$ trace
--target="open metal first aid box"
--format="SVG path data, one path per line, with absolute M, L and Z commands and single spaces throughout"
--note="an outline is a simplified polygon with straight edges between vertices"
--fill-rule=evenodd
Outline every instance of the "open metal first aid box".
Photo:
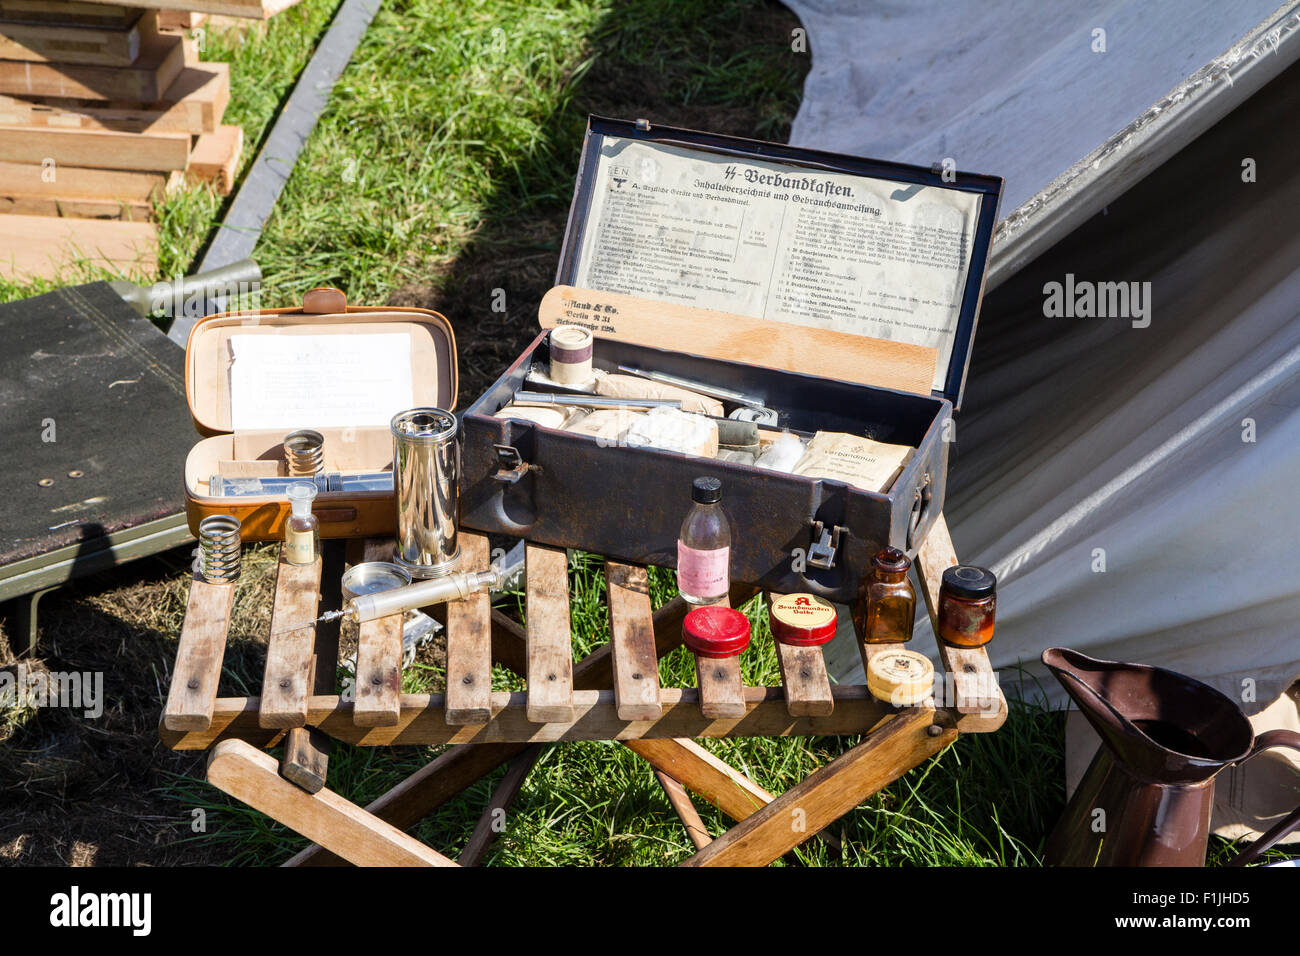
M 857 158 L 682 129 L 592 117 L 588 125 L 554 289 L 543 303 L 544 325 L 577 324 L 594 332 L 594 365 L 608 371 L 626 364 L 745 392 L 781 413 L 781 426 L 797 432 L 839 431 L 915 449 L 901 472 L 884 491 L 870 491 L 835 480 L 792 475 L 742 463 L 617 444 L 516 418 L 494 417 L 525 384 L 530 368 L 547 363 L 547 329 L 463 415 L 462 521 L 467 527 L 590 551 L 633 563 L 675 567 L 677 538 L 695 476 L 718 476 L 732 527 L 731 579 L 783 593 L 808 591 L 842 603 L 852 599 L 874 553 L 888 544 L 914 554 L 944 503 L 950 418 L 961 402 L 1002 185 L 998 177 Z M 584 290 L 621 294 L 602 305 Z

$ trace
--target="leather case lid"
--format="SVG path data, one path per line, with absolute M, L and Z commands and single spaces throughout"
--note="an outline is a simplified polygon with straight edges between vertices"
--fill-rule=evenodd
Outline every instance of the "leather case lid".
M 412 407 L 431 405 L 451 410 L 456 405 L 458 381 L 455 339 L 449 322 L 438 313 L 422 309 L 348 307 L 338 290 L 312 290 L 304 299 L 307 309 L 284 309 L 225 313 L 204 318 L 193 327 L 186 348 L 186 392 L 191 414 L 199 431 L 207 436 L 232 431 L 231 382 L 231 335 L 347 335 L 357 333 L 400 333 L 410 337 Z M 310 423 L 286 423 L 286 427 L 318 427 Z M 309 309 L 340 309 L 318 314 Z M 387 426 L 387 419 L 371 424 Z M 329 388 L 328 380 L 320 385 Z
M 1003 184 L 998 177 L 868 159 L 677 128 L 591 116 L 589 120 L 555 284 L 582 287 L 743 314 L 768 325 L 773 336 L 821 324 L 818 319 L 766 318 L 738 303 L 692 298 L 698 288 L 716 291 L 774 245 L 770 234 L 753 241 L 754 222 L 745 223 L 747 188 L 787 197 L 787 208 L 801 211 L 780 217 L 775 248 L 780 249 L 805 220 L 836 216 L 830 209 L 844 203 L 863 215 L 864 195 L 898 210 L 924 186 L 944 191 L 942 202 L 960 207 L 969 229 L 965 239 L 941 252 L 924 229 L 904 232 L 913 249 L 895 256 L 882 245 L 900 241 L 898 232 L 881 240 L 867 229 L 862 236 L 805 234 L 799 239 L 798 266 L 789 270 L 799 281 L 780 294 L 807 302 L 824 305 L 842 292 L 846 270 L 854 270 L 861 301 L 879 295 L 872 307 L 900 320 L 890 338 L 908 342 L 908 321 L 918 325 L 917 303 L 905 301 L 914 290 L 892 290 L 888 297 L 871 287 L 870 271 L 895 269 L 910 256 L 930 256 L 953 269 L 944 308 L 950 329 L 939 350 L 948 356 L 928 392 L 960 405 L 976 327 L 991 241 Z M 658 238 L 665 248 L 702 245 L 706 254 L 690 260 L 693 273 L 669 292 L 631 287 L 626 277 L 610 277 L 608 271 L 584 269 L 583 252 L 589 233 L 607 228 L 617 219 L 612 235 L 625 236 L 658 223 Z M 656 178 L 656 152 L 646 153 L 647 145 L 680 170 L 696 156 L 703 175 L 683 189 L 681 184 Z M 683 223 L 664 222 L 661 210 L 676 200 L 681 205 Z M 648 344 L 696 353 L 690 342 L 644 341 Z M 755 186 L 745 180 L 746 162 L 761 164 Z M 604 197 L 604 192 L 623 191 L 617 212 Z M 885 339 L 840 332 L 842 338 L 878 343 Z M 855 321 L 866 311 L 861 305 L 841 306 Z M 712 203 L 706 207 L 690 198 L 693 191 Z M 929 221 L 912 210 L 913 224 Z M 733 351 L 727 357 L 743 361 L 746 357 Z M 634 156 L 627 144 L 641 144 Z M 868 345 L 862 359 L 870 362 Z

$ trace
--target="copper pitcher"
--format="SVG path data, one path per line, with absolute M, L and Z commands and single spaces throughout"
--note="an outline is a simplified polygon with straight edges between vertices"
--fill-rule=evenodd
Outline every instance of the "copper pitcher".
M 1204 866 L 1217 772 L 1274 746 L 1300 750 L 1300 733 L 1272 729 L 1256 738 L 1247 718 L 1230 698 L 1203 683 L 1159 667 L 1094 659 L 1070 649 L 1048 648 L 1041 657 L 1103 740 L 1046 846 L 1046 863 L 1055 866 Z M 1300 824 L 1300 806 L 1229 863 L 1240 866 L 1252 861 Z

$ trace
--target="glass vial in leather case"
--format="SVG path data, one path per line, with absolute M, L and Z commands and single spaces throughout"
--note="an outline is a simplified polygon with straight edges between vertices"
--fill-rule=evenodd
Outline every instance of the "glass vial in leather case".
M 692 482 L 692 499 L 694 504 L 683 521 L 678 541 L 677 584 L 682 597 L 692 605 L 706 605 L 720 603 L 727 599 L 730 586 L 729 568 L 730 564 L 731 529 L 721 503 L 721 480 L 713 477 L 699 477 Z
M 889 547 L 877 552 L 872 561 L 872 573 L 862 580 L 853 610 L 853 620 L 858 638 L 865 643 L 875 644 L 904 643 L 912 637 L 915 612 L 916 594 L 907 577 L 912 562 L 902 550 Z

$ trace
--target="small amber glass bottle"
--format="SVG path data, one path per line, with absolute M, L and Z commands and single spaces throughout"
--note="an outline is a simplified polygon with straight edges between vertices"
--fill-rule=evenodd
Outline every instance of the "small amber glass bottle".
M 915 593 L 908 579 L 911 561 L 903 551 L 887 546 L 875 555 L 872 562 L 872 574 L 862 580 L 853 610 L 853 620 L 858 638 L 866 644 L 904 643 L 912 637 L 915 612 Z
M 993 638 L 996 604 L 996 578 L 993 572 L 981 567 L 960 565 L 948 568 L 943 572 L 938 611 L 939 637 L 947 644 L 959 647 L 982 647 Z

